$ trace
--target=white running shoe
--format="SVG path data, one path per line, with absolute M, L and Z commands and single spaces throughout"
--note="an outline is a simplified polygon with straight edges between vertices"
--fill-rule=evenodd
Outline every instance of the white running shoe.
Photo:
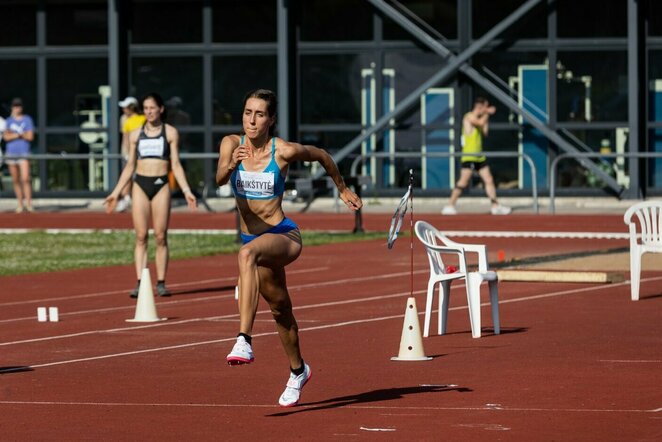
M 444 207 L 441 212 L 444 215 L 457 215 L 458 212 L 457 211 L 455 207 L 450 205 Z
M 131 198 L 127 195 L 118 202 L 116 207 L 116 211 L 118 212 L 122 212 L 126 211 L 129 207 L 131 202 Z
M 278 400 L 281 407 L 291 407 L 298 404 L 303 386 L 305 385 L 312 376 L 310 366 L 304 362 L 304 370 L 302 374 L 297 376 L 290 372 L 290 376 L 285 389 Z
M 501 205 L 496 205 L 498 206 L 493 206 L 491 209 L 491 214 L 494 215 L 506 215 L 510 214 L 512 210 L 510 207 Z
M 238 336 L 235 344 L 231 352 L 227 355 L 226 360 L 229 365 L 237 365 L 246 364 L 250 363 L 254 361 L 254 356 L 251 345 L 249 344 L 243 336 Z

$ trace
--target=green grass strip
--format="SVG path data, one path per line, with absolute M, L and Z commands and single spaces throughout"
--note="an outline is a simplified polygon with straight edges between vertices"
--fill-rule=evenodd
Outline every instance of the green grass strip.
M 12 234 L 0 234 L 0 276 L 48 272 L 76 269 L 117 265 L 133 264 L 134 236 L 133 231 L 128 230 L 109 233 L 100 232 L 88 233 L 48 233 L 41 231 Z M 236 253 L 239 248 L 234 234 L 185 234 L 170 234 L 168 238 L 169 243 L 170 259 L 174 260 L 205 256 Z M 386 233 L 376 232 L 359 234 L 345 233 L 323 233 L 302 231 L 304 246 L 312 246 L 324 244 L 386 238 Z M 149 243 L 149 261 L 154 262 L 154 238 L 150 234 Z

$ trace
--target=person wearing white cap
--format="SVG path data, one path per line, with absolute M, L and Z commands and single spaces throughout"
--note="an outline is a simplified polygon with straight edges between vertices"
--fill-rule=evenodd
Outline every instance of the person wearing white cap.
M 129 150 L 129 134 L 130 132 L 143 126 L 145 122 L 145 117 L 140 111 L 138 100 L 134 96 L 129 96 L 118 103 L 123 112 L 120 122 L 120 126 L 122 134 L 121 147 L 121 152 L 123 156 L 123 168 L 125 165 Z M 131 192 L 132 184 L 130 181 L 122 190 L 120 199 L 117 204 L 116 211 L 123 212 L 128 209 L 131 203 Z

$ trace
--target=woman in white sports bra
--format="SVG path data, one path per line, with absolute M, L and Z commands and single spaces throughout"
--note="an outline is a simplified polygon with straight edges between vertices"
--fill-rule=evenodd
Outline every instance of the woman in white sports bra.
M 162 296 L 171 296 L 165 285 L 169 254 L 167 236 L 171 205 L 171 195 L 168 179 L 168 173 L 171 168 L 191 210 L 195 209 L 197 204 L 196 198 L 191 191 L 179 158 L 179 135 L 177 129 L 163 121 L 164 101 L 158 93 L 151 93 L 142 98 L 143 108 L 146 121 L 143 127 L 133 130 L 129 135 L 129 150 L 127 162 L 114 189 L 104 202 L 108 214 L 113 211 L 120 197 L 120 192 L 129 181 L 133 179 L 132 194 L 132 216 L 136 236 L 134 253 L 137 284 L 130 294 L 131 298 L 137 298 L 142 270 L 147 267 L 148 251 L 148 233 L 150 217 L 152 221 L 156 245 L 155 261 L 157 277 L 157 295 Z
M 275 320 L 280 339 L 289 360 L 290 370 L 288 382 L 279 400 L 280 406 L 289 407 L 298 404 L 301 389 L 311 376 L 310 366 L 302 360 L 299 344 L 297 323 L 292 312 L 292 305 L 286 284 L 285 266 L 297 259 L 302 249 L 300 232 L 295 223 L 284 215 L 282 208 L 284 181 L 290 163 L 297 161 L 319 162 L 333 180 L 338 189 L 340 197 L 351 210 L 358 210 L 362 205 L 360 198 L 346 186 L 332 157 L 324 150 L 316 147 L 286 141 L 273 135 L 276 121 L 277 100 L 274 92 L 262 89 L 249 92 L 245 97 L 242 121 L 244 135 L 229 135 L 222 138 L 216 177 L 219 186 L 231 181 L 240 215 L 241 238 L 244 244 L 238 253 L 239 273 L 239 300 L 240 326 L 237 341 L 226 359 L 229 365 L 247 364 L 254 360 L 251 344 L 251 335 L 260 295 L 267 301 Z

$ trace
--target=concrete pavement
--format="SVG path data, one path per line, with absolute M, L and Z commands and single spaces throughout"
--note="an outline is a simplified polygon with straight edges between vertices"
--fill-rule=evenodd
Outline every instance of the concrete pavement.
M 561 197 L 554 200 L 556 214 L 622 214 L 637 200 L 620 200 L 608 197 Z M 34 200 L 35 211 L 103 211 L 103 198 L 39 198 Z M 309 206 L 305 201 L 284 201 L 285 213 L 303 211 L 325 213 L 341 212 L 346 210 L 341 201 L 328 197 L 315 199 Z M 364 213 L 393 213 L 401 198 L 385 197 L 377 197 L 366 195 L 362 198 L 364 202 Z M 481 214 L 489 214 L 490 207 L 489 200 L 484 197 L 463 197 L 458 201 L 457 208 L 460 214 L 472 213 Z M 439 213 L 448 200 L 447 198 L 415 197 L 413 201 L 415 213 Z M 535 214 L 534 203 L 531 197 L 500 198 L 500 203 L 511 207 L 514 214 Z M 232 210 L 234 203 L 233 198 L 210 198 L 205 201 L 211 210 L 220 212 Z M 13 212 L 17 205 L 14 198 L 0 198 L 0 212 Z M 550 214 L 550 198 L 538 198 L 538 214 Z M 173 205 L 174 211 L 188 210 L 181 199 L 175 199 Z M 202 204 L 200 210 L 207 210 Z

